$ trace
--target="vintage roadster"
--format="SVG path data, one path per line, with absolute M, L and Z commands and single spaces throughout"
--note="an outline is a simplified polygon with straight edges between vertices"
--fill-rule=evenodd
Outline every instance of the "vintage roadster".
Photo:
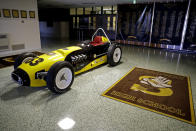
M 38 56 L 32 53 L 24 53 L 18 56 L 15 60 L 14 66 L 14 70 L 11 74 L 12 79 L 22 86 L 38 87 L 47 86 L 52 92 L 57 93 L 63 93 L 69 90 L 74 80 L 74 76 L 81 73 L 96 67 L 102 64 L 107 63 L 111 66 L 117 65 L 120 61 L 122 53 L 120 46 L 115 43 L 111 43 L 111 42 L 102 28 L 99 28 L 94 34 L 91 41 L 89 40 L 85 41 L 81 43 L 76 46 L 72 46 L 60 49 Z M 102 31 L 105 36 L 97 36 L 97 31 Z

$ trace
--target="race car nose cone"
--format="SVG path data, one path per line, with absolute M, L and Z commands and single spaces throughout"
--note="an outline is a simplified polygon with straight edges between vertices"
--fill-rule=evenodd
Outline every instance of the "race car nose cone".
M 19 85 L 26 86 L 30 86 L 30 80 L 28 74 L 23 70 L 19 68 L 18 68 L 14 70 L 11 75 L 12 79 L 18 83 Z

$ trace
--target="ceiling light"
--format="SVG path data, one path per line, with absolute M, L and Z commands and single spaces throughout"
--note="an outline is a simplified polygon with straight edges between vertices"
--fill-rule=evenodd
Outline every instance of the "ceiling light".
M 133 0 L 133 4 L 136 4 L 136 0 Z

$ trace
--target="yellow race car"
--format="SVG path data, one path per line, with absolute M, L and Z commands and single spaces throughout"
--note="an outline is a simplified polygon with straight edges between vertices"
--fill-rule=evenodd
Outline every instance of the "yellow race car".
M 94 34 L 91 41 L 85 41 L 75 46 L 68 47 L 60 49 L 38 56 L 32 53 L 24 53 L 18 56 L 15 61 L 14 66 L 14 70 L 11 75 L 12 79 L 22 86 L 38 87 L 47 86 L 52 92 L 57 93 L 63 93 L 69 90 L 74 80 L 74 76 L 81 73 L 96 67 L 102 64 L 107 63 L 111 66 L 115 66 L 120 62 L 122 51 L 119 45 L 111 43 L 103 29 L 99 28 Z M 98 31 L 102 31 L 105 36 L 96 36 Z

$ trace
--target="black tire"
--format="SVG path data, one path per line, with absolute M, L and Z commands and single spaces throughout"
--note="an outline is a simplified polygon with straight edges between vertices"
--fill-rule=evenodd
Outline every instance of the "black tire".
M 120 46 L 116 44 L 111 44 L 109 48 L 108 47 L 107 60 L 109 65 L 111 66 L 115 66 L 120 62 L 122 55 L 122 51 Z M 116 52 L 117 51 L 119 52 Z
M 20 54 L 20 55 L 16 57 L 14 64 L 14 69 L 15 69 L 20 65 L 21 65 L 24 60 L 25 59 L 29 57 L 30 58 L 36 58 L 34 57 L 38 56 L 33 53 L 22 53 L 24 54 Z
M 58 62 L 53 65 L 52 66 L 49 70 L 47 76 L 47 80 L 46 78 L 48 89 L 49 89 L 53 92 L 59 94 L 63 93 L 69 90 L 74 80 L 74 71 L 73 67 L 69 62 L 65 61 L 60 61 Z M 62 73 L 62 77 L 61 75 L 61 71 L 62 72 L 63 72 L 63 70 L 67 70 L 69 74 L 68 74 L 69 76 L 65 78 L 65 77 Z M 63 79 L 67 82 L 68 80 L 68 85 L 65 85 L 65 87 L 60 86 L 58 85 L 63 85 L 63 84 L 62 80 L 60 79 Z M 70 75 L 71 72 L 71 78 L 68 78 Z M 57 78 L 61 78 L 59 79 Z M 64 83 L 65 84 L 65 81 Z

